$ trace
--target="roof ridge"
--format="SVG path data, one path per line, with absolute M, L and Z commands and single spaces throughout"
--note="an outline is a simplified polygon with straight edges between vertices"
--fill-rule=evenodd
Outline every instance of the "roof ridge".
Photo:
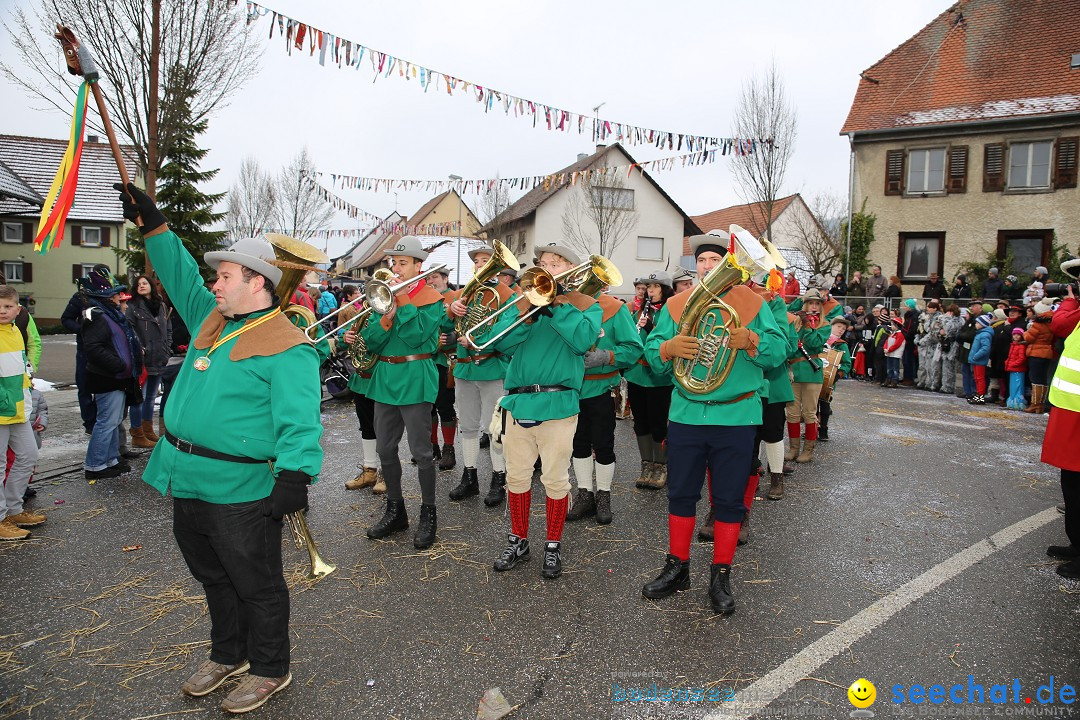
M 915 33 L 895 47 L 877 61 L 860 73 L 860 79 L 864 79 L 862 76 L 883 63 L 896 54 L 900 50 L 914 41 L 921 36 L 941 19 L 946 15 L 951 13 L 961 5 L 964 4 L 965 0 L 958 0 L 940 13 Z M 950 28 L 946 28 L 947 34 Z

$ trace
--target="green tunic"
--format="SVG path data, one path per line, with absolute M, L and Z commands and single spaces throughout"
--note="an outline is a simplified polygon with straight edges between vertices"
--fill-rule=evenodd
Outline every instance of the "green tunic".
M 380 359 L 375 366 L 365 395 L 373 401 L 399 406 L 425 402 L 434 403 L 439 392 L 438 371 L 432 357 L 392 364 L 381 357 L 400 357 L 412 355 L 434 355 L 437 350 L 439 330 L 445 316 L 445 307 L 439 292 L 425 285 L 411 299 L 403 292 L 397 295 L 397 310 L 392 322 L 387 322 L 385 316 L 378 321 L 374 318 L 367 323 L 361 334 L 369 351 L 379 355 Z
M 799 349 L 797 342 L 789 352 L 788 359 L 792 375 L 792 381 L 796 383 L 823 383 L 823 367 L 815 371 Z M 831 335 L 831 324 L 824 323 L 814 330 L 804 326 L 798 333 L 798 339 L 802 341 L 802 346 L 810 356 L 815 356 L 823 350 L 826 339 Z
M 597 342 L 596 349 L 611 351 L 613 360 L 611 364 L 586 369 L 581 391 L 581 399 L 587 399 L 607 393 L 621 382 L 619 371 L 634 367 L 642 356 L 644 348 L 641 338 L 632 316 L 624 303 L 612 297 L 602 295 L 599 300 L 602 312 L 602 335 Z
M 794 400 L 794 394 L 790 377 L 788 371 L 787 358 L 793 352 L 797 352 L 797 343 L 798 339 L 793 326 L 788 320 L 788 309 L 781 295 L 777 295 L 767 303 L 777 325 L 786 338 L 787 344 L 784 354 L 784 359 L 774 367 L 765 371 L 765 377 L 767 385 L 764 396 L 769 404 L 778 403 L 787 403 Z
M 746 349 L 736 352 L 732 369 L 726 381 L 715 390 L 705 394 L 690 394 L 677 384 L 673 389 L 669 420 L 683 424 L 733 426 L 760 425 L 762 420 L 762 404 L 759 398 L 764 381 L 764 371 L 782 362 L 787 348 L 787 339 L 758 295 L 744 286 L 736 286 L 723 295 L 723 299 L 736 306 L 744 326 L 757 335 L 757 348 L 753 357 Z M 645 356 L 654 371 L 673 377 L 673 362 L 661 358 L 660 345 L 678 333 L 678 324 L 671 313 L 674 302 L 675 311 L 681 315 L 685 298 L 693 290 L 687 290 L 669 300 L 660 313 L 655 328 L 650 334 L 645 345 Z
M 567 418 L 577 415 L 584 372 L 583 354 L 598 340 L 603 312 L 597 302 L 578 293 L 569 293 L 566 297 L 572 301 L 550 307 L 551 317 L 538 314 L 532 324 L 521 324 L 492 346 L 511 357 L 504 383 L 506 390 L 528 385 L 554 386 L 559 385 L 570 388 L 564 391 L 508 394 L 500 400 L 500 406 L 508 409 L 517 420 L 543 421 Z M 507 311 L 496 324 L 493 332 L 498 333 L 517 318 L 517 313 Z
M 445 368 L 449 368 L 449 355 L 455 352 L 453 346 L 440 346 L 434 358 L 436 365 L 441 366 Z M 454 323 L 452 318 L 449 318 L 445 312 L 439 326 L 439 333 L 448 335 L 454 331 Z M 449 288 L 439 293 L 443 298 L 445 303 L 448 303 L 454 299 L 455 291 Z
M 669 374 L 655 372 L 643 355 L 633 366 L 624 371 L 623 375 L 628 382 L 645 387 L 664 387 L 674 385 Z M 634 326 L 644 347 L 651 332 L 643 328 L 638 329 L 637 325 L 643 309 L 631 314 Z M 656 319 L 654 315 L 654 330 Z
M 275 470 L 296 470 L 317 479 L 322 465 L 319 362 L 316 350 L 305 341 L 271 355 L 256 355 L 233 361 L 229 353 L 246 335 L 225 342 L 210 355 L 211 365 L 202 372 L 192 367 L 195 360 L 207 353 L 192 346 L 183 362 L 165 411 L 165 422 L 171 434 L 202 447 L 229 454 L 274 461 Z M 181 452 L 163 438 L 155 447 L 142 479 L 165 495 L 170 489 L 174 497 L 198 499 L 218 504 L 248 502 L 268 497 L 275 482 L 268 463 L 248 464 L 212 459 Z M 180 316 L 195 335 L 216 310 L 215 296 L 205 288 L 196 263 L 173 232 L 167 231 L 146 238 L 146 248 L 164 287 Z M 241 327 L 245 321 L 226 319 L 220 338 Z M 270 312 L 266 310 L 249 314 L 249 318 L 258 318 Z
M 479 382 L 504 379 L 511 358 L 491 347 L 478 351 L 468 349 L 459 344 L 457 348 L 457 362 L 454 367 L 454 378 L 470 381 Z M 502 299 L 500 308 L 517 301 L 517 295 L 509 288 L 494 281 L 486 285 L 498 293 Z M 475 336 L 476 344 L 483 344 L 486 338 L 491 336 L 491 332 L 481 332 Z M 506 311 L 497 322 L 509 315 L 518 316 L 512 311 Z M 476 358 L 482 358 L 477 363 Z

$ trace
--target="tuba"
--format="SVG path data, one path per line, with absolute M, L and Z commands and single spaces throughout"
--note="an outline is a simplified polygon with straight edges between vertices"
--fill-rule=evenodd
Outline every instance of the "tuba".
M 329 258 L 326 254 L 307 243 L 285 235 L 276 233 L 265 233 L 265 237 L 271 244 L 276 255 L 275 265 L 282 269 L 282 276 L 276 287 L 280 300 L 282 312 L 296 325 L 303 329 L 316 324 L 316 318 L 313 312 L 304 306 L 292 303 L 291 298 L 308 272 L 317 270 L 316 264 L 329 262 Z
M 480 268 L 463 288 L 458 299 L 468 307 L 466 315 L 456 319 L 455 330 L 459 335 L 463 335 L 470 330 L 486 323 L 489 317 L 500 306 L 500 295 L 486 284 L 504 270 L 508 268 L 518 269 L 518 261 L 515 255 L 502 243 L 496 239 L 492 241 L 493 252 L 486 264 Z
M 719 265 L 713 268 L 691 292 L 684 307 L 676 334 L 698 337 L 700 349 L 693 359 L 673 358 L 673 369 L 675 380 L 683 389 L 692 394 L 708 394 L 719 388 L 727 379 L 734 366 L 737 351 L 728 347 L 728 340 L 732 330 L 742 326 L 737 311 L 720 298 L 724 293 L 750 279 L 752 273 L 770 270 L 767 252 L 752 235 L 733 225 L 731 235 L 736 252 L 727 254 Z

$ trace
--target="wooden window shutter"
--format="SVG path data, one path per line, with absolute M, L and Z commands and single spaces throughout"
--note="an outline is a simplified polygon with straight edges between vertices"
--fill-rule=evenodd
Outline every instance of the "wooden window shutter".
M 77 263 L 72 265 L 72 281 L 75 282 L 82 277 L 82 265 Z
M 948 155 L 948 167 L 947 192 L 952 193 L 962 193 L 966 192 L 966 184 L 968 165 L 968 146 L 954 146 L 949 148 Z
M 23 243 L 33 243 L 35 236 L 34 225 L 31 223 L 22 223 L 23 233 Z
M 899 195 L 903 194 L 904 186 L 904 178 L 906 154 L 905 150 L 888 150 L 886 156 L 886 172 L 885 195 Z
M 72 245 L 78 246 L 81 245 L 82 235 L 81 226 L 70 226 L 70 232 Z
M 984 163 L 983 192 L 999 192 L 1004 190 L 1005 182 L 1005 170 L 1004 165 L 1005 145 L 1000 143 L 984 145 Z
M 28 262 L 22 262 L 23 282 L 25 283 L 29 283 L 33 281 L 32 272 L 32 263 Z
M 1077 188 L 1078 143 L 1080 145 L 1080 138 L 1075 136 L 1059 138 L 1056 144 L 1054 188 Z
M 102 247 L 106 247 L 110 245 L 110 228 L 106 226 L 103 226 L 100 231 L 101 245 Z

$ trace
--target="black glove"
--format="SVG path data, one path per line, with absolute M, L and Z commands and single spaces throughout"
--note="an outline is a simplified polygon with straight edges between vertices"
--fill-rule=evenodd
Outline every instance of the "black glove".
M 112 187 L 120 193 L 119 199 L 123 205 L 123 216 L 135 224 L 140 216 L 143 224 L 138 226 L 140 233 L 145 234 L 166 224 L 167 220 L 157 207 L 153 200 L 132 183 L 128 183 L 126 190 L 122 183 L 115 183 Z
M 268 515 L 280 522 L 285 514 L 301 511 L 307 509 L 308 486 L 310 479 L 308 475 L 298 471 L 283 470 L 277 474 L 273 490 L 268 498 L 264 515 Z
M 553 319 L 553 314 L 550 306 L 542 306 L 536 311 L 536 316 L 545 316 Z

